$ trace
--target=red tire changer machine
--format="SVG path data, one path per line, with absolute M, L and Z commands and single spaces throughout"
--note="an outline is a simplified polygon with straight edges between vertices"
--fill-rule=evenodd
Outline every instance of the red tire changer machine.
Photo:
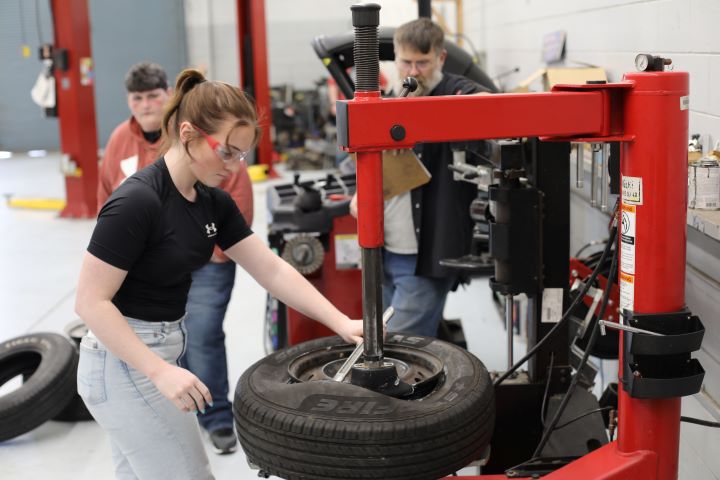
M 357 244 L 356 219 L 349 214 L 349 202 L 355 191 L 355 178 L 353 174 L 343 175 L 329 174 L 325 177 L 301 182 L 298 174 L 293 183 L 274 186 L 268 189 L 268 208 L 270 216 L 268 238 L 270 247 L 302 274 L 338 308 L 353 318 L 361 318 L 361 273 L 359 267 L 360 255 Z M 334 335 L 331 330 L 279 301 L 268 294 L 265 325 L 266 352 L 272 351 L 319 337 Z
M 381 98 L 378 86 L 378 51 L 377 34 L 380 6 L 373 4 L 352 6 L 355 31 L 354 53 L 358 79 L 354 99 L 337 103 L 338 143 L 344 151 L 357 153 L 358 229 L 363 271 L 362 285 L 365 343 L 364 358 L 376 361 L 383 358 L 381 306 L 381 249 L 383 245 L 382 150 L 412 148 L 416 143 L 536 137 L 546 142 L 620 142 L 621 209 L 636 231 L 633 243 L 618 242 L 620 263 L 618 269 L 624 325 L 651 331 L 657 335 L 620 331 L 618 429 L 617 438 L 544 477 L 553 480 L 645 479 L 674 480 L 678 475 L 678 465 L 681 397 L 698 392 L 705 372 L 689 353 L 698 349 L 705 329 L 685 308 L 686 197 L 689 75 L 685 72 L 664 71 L 669 60 L 642 54 L 636 58 L 637 73 L 626 73 L 621 82 L 583 85 L 556 85 L 551 92 L 520 94 L 410 98 Z M 478 480 L 508 478 L 510 472 L 504 474 L 470 477 Z M 503 281 L 496 267 L 495 282 Z

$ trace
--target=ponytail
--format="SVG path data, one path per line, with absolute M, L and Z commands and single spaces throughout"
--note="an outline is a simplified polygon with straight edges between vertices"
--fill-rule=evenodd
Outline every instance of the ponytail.
M 182 101 L 186 94 L 196 86 L 206 81 L 204 75 L 199 71 L 195 69 L 186 69 L 181 72 L 177 78 L 174 93 L 166 108 L 162 122 L 162 134 L 166 140 L 171 142 L 178 133 L 179 123 L 179 112 Z
M 259 139 L 260 132 L 257 115 L 253 101 L 239 88 L 220 81 L 208 81 L 202 73 L 194 69 L 184 69 L 177 78 L 174 93 L 166 108 L 162 123 L 163 144 L 160 151 L 164 153 L 179 140 L 179 126 L 184 121 L 188 121 L 201 130 L 209 134 L 217 132 L 221 123 L 228 119 L 237 119 L 236 126 L 249 126 L 255 129 L 255 141 Z M 185 151 L 189 154 L 188 144 L 184 144 Z

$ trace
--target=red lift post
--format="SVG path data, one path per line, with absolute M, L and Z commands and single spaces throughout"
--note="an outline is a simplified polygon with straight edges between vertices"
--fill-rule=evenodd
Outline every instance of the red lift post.
M 251 94 L 254 98 L 261 121 L 262 135 L 257 147 L 257 164 L 267 165 L 268 173 L 271 177 L 276 177 L 273 167 L 273 149 L 270 132 L 272 119 L 268 75 L 266 21 L 264 0 L 236 0 L 240 76 L 240 86 Z
M 57 106 L 60 132 L 61 154 L 67 155 L 76 168 L 66 170 L 66 205 L 60 217 L 93 218 L 96 213 L 96 196 L 98 169 L 98 147 L 95 114 L 93 80 L 91 75 L 92 61 L 88 4 L 87 0 L 51 0 L 51 4 L 54 33 L 54 50 L 65 49 L 67 53 L 67 64 L 65 70 L 56 63 L 55 71 Z M 90 72 L 81 72 L 81 65 L 85 68 L 90 68 Z
M 347 129 L 339 134 L 339 142 L 345 151 L 358 153 L 358 172 L 359 241 L 364 252 L 382 246 L 382 183 L 380 157 L 382 149 L 410 148 L 421 142 L 440 142 L 520 137 L 540 137 L 547 141 L 621 142 L 621 176 L 641 179 L 641 201 L 633 203 L 636 219 L 635 274 L 621 283 L 627 307 L 637 313 L 677 312 L 684 307 L 686 229 L 686 146 L 688 135 L 688 74 L 684 72 L 658 71 L 626 74 L 620 83 L 595 85 L 559 85 L 548 93 L 384 99 L 374 92 L 366 92 L 349 101 L 339 102 L 338 117 Z M 618 439 L 545 477 L 554 480 L 618 480 L 677 479 L 680 423 L 680 398 L 660 399 L 641 399 L 631 397 L 619 384 Z M 478 480 L 506 477 L 493 475 L 466 477 Z M 621 333 L 620 379 L 622 375 L 622 337 Z M 637 192 L 622 192 L 624 198 Z M 624 244 L 617 243 L 622 256 Z

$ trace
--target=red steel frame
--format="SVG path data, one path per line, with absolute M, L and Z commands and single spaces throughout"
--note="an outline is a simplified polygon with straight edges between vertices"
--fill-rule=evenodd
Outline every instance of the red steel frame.
M 329 238 L 329 248 L 325 255 L 321 270 L 316 274 L 312 274 L 306 277 L 313 285 L 341 311 L 345 313 L 351 318 L 362 318 L 361 283 L 361 270 L 356 268 L 342 269 L 337 268 L 335 237 L 339 235 L 355 234 L 357 230 L 356 219 L 349 215 L 333 218 L 333 226 Z M 330 329 L 293 309 L 287 306 L 287 345 L 293 345 L 321 337 L 335 335 Z
M 686 146 L 688 135 L 688 74 L 684 72 L 627 73 L 620 83 L 598 85 L 556 86 L 550 93 L 382 99 L 377 92 L 358 92 L 353 100 L 347 101 L 347 140 L 344 150 L 358 153 L 359 242 L 362 247 L 375 248 L 383 245 L 382 175 L 380 159 L 382 149 L 410 148 L 416 143 L 535 136 L 548 140 L 602 141 L 621 141 L 621 176 L 642 178 L 642 203 L 636 206 L 636 256 L 634 286 L 634 311 L 640 313 L 662 313 L 680 310 L 684 305 L 687 194 L 686 189 Z M 618 439 L 545 477 L 551 480 L 647 480 L 673 480 L 677 478 L 680 422 L 680 398 L 649 400 L 631 398 L 620 384 L 619 389 Z M 404 140 L 394 141 L 389 132 L 394 125 L 402 125 L 406 133 Z M 502 475 L 467 477 L 482 480 L 506 478 Z
M 268 175 L 276 176 L 272 165 L 273 150 L 270 131 L 272 121 L 268 75 L 265 5 L 265 0 L 237 0 L 236 4 L 240 74 L 240 87 L 245 88 L 249 85 L 253 86 L 256 106 L 261 120 L 262 135 L 257 147 L 257 164 L 268 165 Z
M 78 167 L 77 176 L 66 176 L 66 205 L 59 215 L 64 217 L 92 218 L 96 213 L 96 195 L 98 171 L 98 148 L 94 100 L 94 88 L 92 84 L 81 85 L 80 58 L 92 58 L 91 49 L 88 0 L 52 0 L 51 5 L 53 15 L 54 49 L 66 49 L 68 53 L 68 70 L 55 69 L 56 93 L 59 124 L 61 153 L 68 156 Z

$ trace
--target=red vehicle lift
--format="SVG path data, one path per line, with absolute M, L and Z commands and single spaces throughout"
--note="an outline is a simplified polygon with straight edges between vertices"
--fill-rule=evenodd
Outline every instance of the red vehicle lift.
M 643 57 L 650 62 L 648 71 L 625 74 L 621 83 L 557 86 L 547 93 L 383 99 L 377 87 L 377 45 L 378 5 L 353 6 L 353 19 L 356 30 L 355 54 L 358 78 L 354 100 L 338 102 L 338 142 L 345 151 L 357 153 L 358 230 L 363 256 L 363 305 L 365 328 L 365 358 L 382 359 L 380 292 L 380 250 L 383 244 L 382 149 L 410 148 L 419 143 L 539 136 L 546 141 L 621 142 L 622 208 L 632 211 L 636 223 L 634 272 L 619 271 L 626 322 L 638 325 L 645 316 L 661 332 L 676 320 L 682 331 L 691 323 L 688 315 L 682 313 L 685 307 L 686 193 L 686 146 L 688 135 L 688 73 L 663 70 L 663 65 L 652 67 L 653 57 Z M 689 360 L 669 378 L 646 378 L 639 372 L 643 362 L 637 344 L 645 342 L 647 335 L 631 335 L 625 332 L 620 334 L 619 418 L 617 439 L 544 477 L 552 480 L 645 479 L 673 480 L 677 478 L 680 422 L 680 396 L 696 392 L 688 391 L 674 395 L 648 395 L 645 387 L 681 383 L 687 379 L 702 380 L 702 368 Z M 474 479 L 507 478 L 503 475 L 465 477 Z M 625 245 L 620 241 L 617 247 L 622 255 Z
M 61 153 L 68 156 L 72 166 L 66 173 L 66 206 L 61 213 L 61 217 L 92 218 L 97 213 L 96 196 L 98 169 L 98 143 L 96 129 L 88 0 L 51 0 L 51 7 L 53 27 L 55 34 L 53 47 L 59 124 L 60 128 Z M 262 125 L 263 134 L 258 147 L 257 162 L 268 166 L 268 173 L 272 175 L 272 145 L 270 137 L 270 102 L 268 78 L 264 0 L 237 0 L 237 15 L 241 86 L 249 91 L 255 98 L 257 109 L 266 120 Z
M 65 172 L 67 203 L 60 215 L 64 217 L 90 218 L 96 215 L 96 198 L 98 166 L 94 95 L 94 88 L 91 78 L 81 72 L 81 62 L 91 66 L 92 56 L 90 38 L 88 0 L 52 0 L 51 7 L 54 31 L 55 73 L 61 147 L 61 153 L 67 156 L 76 168 Z
M 237 0 L 236 4 L 241 87 L 254 97 L 257 109 L 261 119 L 262 135 L 257 147 L 257 164 L 267 165 L 269 176 L 276 176 L 272 164 L 273 150 L 270 132 L 271 122 L 270 94 L 268 79 L 267 45 L 265 10 L 265 0 Z

